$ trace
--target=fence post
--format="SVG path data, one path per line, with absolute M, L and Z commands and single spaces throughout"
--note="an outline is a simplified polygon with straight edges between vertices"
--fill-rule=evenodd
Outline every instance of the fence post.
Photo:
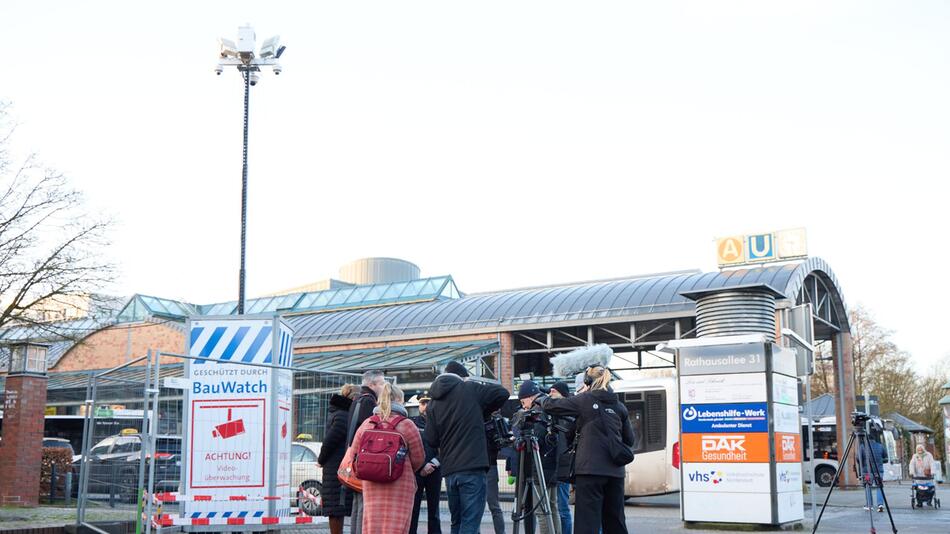
M 115 491 L 116 485 L 115 481 L 116 477 L 116 470 L 117 464 L 113 463 L 110 470 L 110 480 L 109 489 L 110 487 L 109 496 L 109 504 L 110 508 L 115 508 Z
M 56 469 L 56 465 L 54 462 L 51 467 L 50 480 L 49 502 L 52 504 L 55 498 L 55 491 L 57 476 Z
M 72 468 L 65 473 L 64 494 L 65 505 L 69 507 L 71 503 L 72 483 L 73 473 Z

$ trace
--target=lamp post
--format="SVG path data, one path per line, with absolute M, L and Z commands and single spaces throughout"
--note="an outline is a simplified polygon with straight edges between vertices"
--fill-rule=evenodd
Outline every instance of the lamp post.
M 242 177 L 239 289 L 237 313 L 243 315 L 245 306 L 246 223 L 247 214 L 248 142 L 249 96 L 251 86 L 255 86 L 260 78 L 261 67 L 271 67 L 275 75 L 279 75 L 283 70 L 278 61 L 286 47 L 280 45 L 279 35 L 272 37 L 264 41 L 259 52 L 255 56 L 256 36 L 253 29 L 250 25 L 239 26 L 237 43 L 227 39 L 219 38 L 219 62 L 215 69 L 216 74 L 220 75 L 226 67 L 235 67 L 242 75 L 244 82 L 243 166 Z

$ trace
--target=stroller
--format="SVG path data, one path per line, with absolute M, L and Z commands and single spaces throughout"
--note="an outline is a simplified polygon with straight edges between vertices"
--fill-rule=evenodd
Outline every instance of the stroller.
M 940 499 L 935 496 L 936 490 L 933 477 L 913 477 L 911 487 L 912 494 L 911 499 L 912 508 L 921 508 L 926 504 L 935 508 L 940 508 Z

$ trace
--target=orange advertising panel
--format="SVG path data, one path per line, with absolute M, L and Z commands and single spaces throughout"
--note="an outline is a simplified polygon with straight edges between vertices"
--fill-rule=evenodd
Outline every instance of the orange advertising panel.
M 764 433 L 691 433 L 682 435 L 682 452 L 683 462 L 769 462 L 769 434 Z
M 802 446 L 801 439 L 799 434 L 783 433 L 775 432 L 775 439 L 776 462 L 802 462 Z

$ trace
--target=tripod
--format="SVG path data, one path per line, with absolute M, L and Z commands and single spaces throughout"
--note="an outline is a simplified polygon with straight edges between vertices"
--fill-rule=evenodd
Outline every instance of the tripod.
M 518 470 L 515 494 L 516 498 L 515 509 L 512 514 L 513 528 L 513 534 L 519 534 L 519 523 L 532 515 L 539 506 L 541 510 L 541 519 L 550 534 L 555 532 L 548 494 L 543 472 L 538 439 L 531 427 L 524 429 L 522 435 L 516 442 L 515 446 L 518 453 Z
M 866 508 L 869 514 L 870 534 L 877 534 L 874 524 L 874 513 L 872 505 L 872 486 L 875 484 L 880 488 L 884 506 L 887 512 L 893 534 L 897 534 L 897 530 L 884 492 L 881 475 L 878 471 L 876 462 L 873 456 L 870 440 L 865 429 L 866 417 L 861 414 L 853 414 L 853 429 L 848 441 L 833 482 L 825 499 L 813 529 L 812 534 L 816 532 L 832 492 L 837 487 L 843 467 L 847 465 L 847 459 L 856 440 L 858 444 L 858 462 L 861 472 L 861 481 L 865 492 L 866 502 Z M 864 468 L 865 461 L 868 465 L 867 473 Z

